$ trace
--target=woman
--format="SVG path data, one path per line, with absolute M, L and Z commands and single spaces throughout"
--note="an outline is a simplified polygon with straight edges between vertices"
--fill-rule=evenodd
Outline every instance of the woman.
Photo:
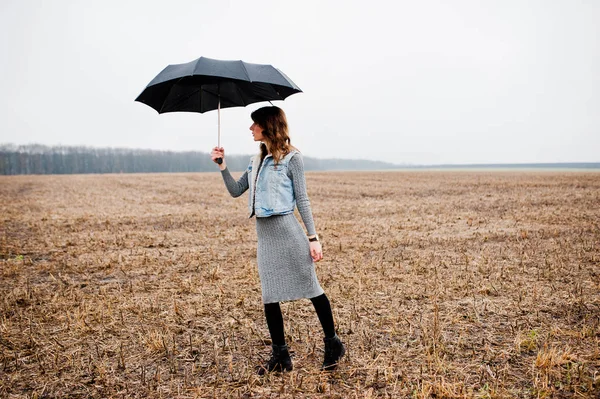
M 282 109 L 272 106 L 258 109 L 251 114 L 253 123 L 250 127 L 255 141 L 261 142 L 260 153 L 255 156 L 239 180 L 234 180 L 226 166 L 224 149 L 215 147 L 210 155 L 216 164 L 221 159 L 220 169 L 227 189 L 234 198 L 249 190 L 249 217 L 255 216 L 258 241 L 257 257 L 258 269 L 267 324 L 272 341 L 272 354 L 267 363 L 259 367 L 259 375 L 274 371 L 290 371 L 293 367 L 285 340 L 283 320 L 279 302 L 310 298 L 316 311 L 324 332 L 325 355 L 322 367 L 325 371 L 335 369 L 339 360 L 345 353 L 344 346 L 336 334 L 330 303 L 316 276 L 314 264 L 323 258 L 322 248 L 315 230 L 310 204 L 306 190 L 302 156 L 290 143 L 286 116 Z M 296 205 L 307 231 L 307 236 L 293 213 Z

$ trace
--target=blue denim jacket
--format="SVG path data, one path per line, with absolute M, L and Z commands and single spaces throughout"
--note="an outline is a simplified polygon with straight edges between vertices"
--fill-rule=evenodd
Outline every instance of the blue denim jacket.
M 296 204 L 293 188 L 293 182 L 288 176 L 288 165 L 290 160 L 297 151 L 293 150 L 283 158 L 276 165 L 271 155 L 267 155 L 263 161 L 262 165 L 259 170 L 260 154 L 253 158 L 248 167 L 249 189 L 249 218 L 256 214 L 256 217 L 267 217 L 275 215 L 285 215 L 293 212 Z M 258 177 L 253 173 L 259 168 Z M 256 192 L 253 184 L 256 180 Z

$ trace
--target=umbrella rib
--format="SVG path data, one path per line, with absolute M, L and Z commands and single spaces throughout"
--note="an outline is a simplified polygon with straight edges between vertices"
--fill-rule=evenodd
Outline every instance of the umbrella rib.
M 200 90 L 196 91 L 195 91 L 187 96 L 185 99 L 181 99 L 181 97 L 178 102 L 181 103 L 189 98 Z M 175 86 L 175 84 L 171 84 L 169 88 L 169 95 L 173 90 Z M 159 115 L 163 111 L 165 104 L 166 100 L 161 106 L 159 113 Z M 184 76 L 177 79 L 177 83 L 178 83 L 188 76 Z M 168 98 L 168 94 L 167 96 L 164 98 Z
M 240 97 L 242 101 L 241 102 L 243 106 L 249 105 L 246 102 L 245 98 L 244 100 L 244 93 L 238 85 L 235 85 L 235 90 L 239 93 L 239 97 Z
M 249 82 L 253 82 L 252 81 L 250 78 L 249 74 L 247 70 L 244 62 L 240 60 L 242 66 L 245 72 Z

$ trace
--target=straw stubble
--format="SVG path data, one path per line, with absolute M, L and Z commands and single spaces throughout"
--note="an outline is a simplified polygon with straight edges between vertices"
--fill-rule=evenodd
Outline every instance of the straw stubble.
M 368 172 L 360 173 L 307 173 L 307 179 L 315 220 L 324 248 L 325 260 L 317 264 L 317 274 L 331 301 L 339 333 L 349 350 L 336 373 L 319 372 L 323 354 L 320 327 L 309 300 L 283 304 L 286 333 L 296 368 L 290 373 L 256 377 L 254 368 L 268 357 L 270 340 L 265 325 L 255 261 L 256 240 L 253 220 L 246 219 L 245 199 L 233 200 L 227 194 L 218 174 L 39 176 L 0 177 L 1 216 L 0 221 L 0 397 L 237 397 L 394 397 L 594 397 L 600 393 L 600 284 L 599 261 L 600 179 L 597 173 L 445 172 Z

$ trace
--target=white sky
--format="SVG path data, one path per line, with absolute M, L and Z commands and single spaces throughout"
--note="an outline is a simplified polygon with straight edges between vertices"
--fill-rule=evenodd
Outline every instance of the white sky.
M 103 0 L 78 1 L 0 0 L 0 143 L 30 143 L 209 151 L 217 143 L 217 112 L 157 114 L 152 108 L 133 100 L 167 64 L 186 63 L 201 56 L 269 64 L 283 70 L 304 92 L 277 103 L 288 115 L 293 143 L 306 155 L 322 158 L 358 158 L 410 164 L 552 162 L 600 162 L 600 0 L 538 0 L 303 1 Z M 222 144 L 230 154 L 250 154 L 257 150 L 249 132 L 249 113 L 267 102 L 222 110 Z

